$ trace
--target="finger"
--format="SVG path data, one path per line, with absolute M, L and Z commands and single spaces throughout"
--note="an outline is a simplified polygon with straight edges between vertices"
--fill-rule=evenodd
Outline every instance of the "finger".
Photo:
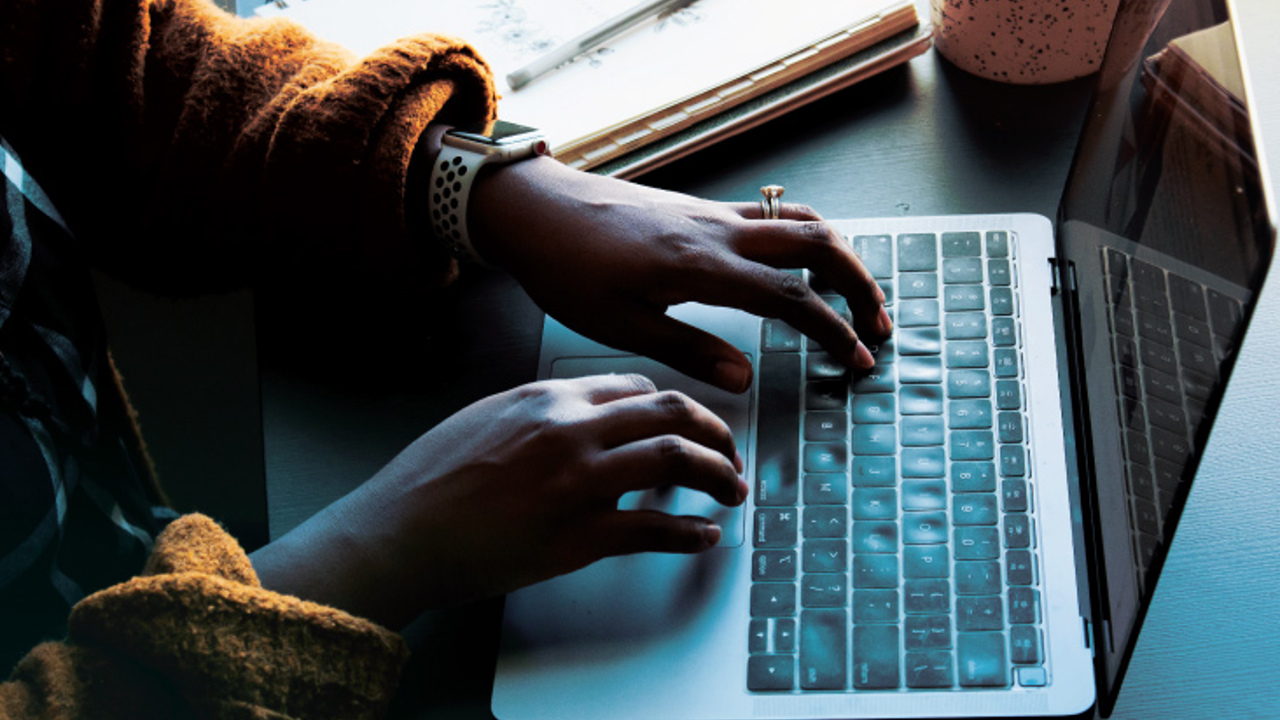
M 643 355 L 663 363 L 689 376 L 728 391 L 738 393 L 745 392 L 750 386 L 753 372 L 750 361 L 740 350 L 720 338 L 668 316 L 652 307 L 631 305 L 617 310 L 610 316 L 604 327 L 583 327 L 577 331 L 615 348 Z
M 593 465 L 591 474 L 600 479 L 595 483 L 601 492 L 611 497 L 619 497 L 627 492 L 670 486 L 680 486 L 703 492 L 725 506 L 737 506 L 745 500 L 748 490 L 746 483 L 738 474 L 732 458 L 679 435 L 667 434 L 644 439 L 600 453 Z
M 785 220 L 820 220 L 821 216 L 809 206 L 796 203 L 781 203 L 779 207 L 779 218 Z M 752 203 L 738 202 L 726 204 L 738 215 L 746 219 L 755 220 L 765 220 L 762 204 L 758 202 Z
M 814 339 L 843 364 L 851 368 L 868 369 L 874 364 L 874 359 L 848 321 L 816 294 L 802 277 L 735 256 L 726 256 L 717 273 L 703 282 L 697 300 L 712 304 L 739 308 L 760 316 L 781 319 L 805 335 Z
M 861 333 L 869 337 L 886 336 L 891 329 L 884 307 L 884 293 L 844 236 L 820 219 L 801 222 L 770 221 L 746 223 L 735 238 L 734 247 L 742 257 L 777 268 L 808 268 L 835 292 L 849 300 L 855 325 Z
M 657 388 L 650 379 L 641 374 L 602 374 L 555 381 L 572 388 L 594 405 L 601 405 L 622 399 L 655 393 Z
M 708 519 L 694 516 L 675 516 L 649 510 L 614 511 L 601 516 L 590 530 L 598 548 L 603 556 L 629 555 L 642 552 L 695 553 L 709 549 L 718 543 L 722 534 L 720 527 Z
M 677 434 L 720 453 L 732 461 L 737 453 L 731 430 L 725 422 L 704 406 L 682 393 L 669 390 L 621 399 L 599 407 L 597 421 L 600 434 L 606 450 L 658 435 Z

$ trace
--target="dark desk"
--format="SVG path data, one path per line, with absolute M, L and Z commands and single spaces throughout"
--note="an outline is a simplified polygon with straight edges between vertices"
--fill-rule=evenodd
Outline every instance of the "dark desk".
M 958 72 L 928 53 L 902 68 L 648 175 L 641 181 L 718 200 L 755 200 L 763 183 L 784 184 L 787 200 L 808 203 L 828 217 L 1027 211 L 1054 217 L 1092 82 L 1022 88 L 991 84 Z M 341 375 L 309 372 L 275 340 L 270 312 L 260 317 L 265 454 L 272 536 L 278 536 L 367 477 L 422 432 L 474 399 L 534 379 L 541 314 L 511 280 L 499 275 L 474 278 L 448 292 L 449 319 L 425 325 L 413 348 L 418 369 L 372 354 L 345 367 Z M 1216 434 L 1164 574 L 1115 717 L 1128 718 L 1270 717 L 1280 713 L 1280 606 L 1271 596 L 1280 580 L 1280 563 L 1274 550 L 1280 538 L 1280 498 L 1276 490 L 1276 457 L 1255 454 L 1245 467 L 1228 460 L 1259 438 L 1225 429 Z M 425 618 L 409 634 L 423 647 L 405 677 L 400 706 L 406 716 L 486 718 L 500 606 L 497 602 Z M 1280 345 L 1279 328 L 1246 344 L 1226 408 L 1239 396 L 1245 406 L 1236 417 L 1274 416 L 1280 389 L 1271 382 L 1260 400 L 1238 391 L 1251 373 L 1265 378 L 1266 355 L 1249 349 Z M 1280 430 L 1267 429 L 1262 445 L 1280 448 Z M 1257 581 L 1244 577 L 1245 570 L 1262 573 Z M 1266 293 L 1258 316 L 1268 315 Z M 1266 488 L 1261 499 L 1243 495 Z

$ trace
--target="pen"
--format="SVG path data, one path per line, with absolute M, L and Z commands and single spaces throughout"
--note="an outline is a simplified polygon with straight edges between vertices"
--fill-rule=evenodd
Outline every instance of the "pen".
M 522 68 L 507 75 L 507 82 L 513 90 L 517 90 L 538 77 L 572 60 L 580 55 L 625 31 L 643 20 L 666 11 L 691 2 L 693 0 L 648 0 L 590 30 L 533 61 Z

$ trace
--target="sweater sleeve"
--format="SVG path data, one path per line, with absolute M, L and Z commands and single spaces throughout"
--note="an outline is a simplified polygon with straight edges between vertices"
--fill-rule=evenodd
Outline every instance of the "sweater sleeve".
M 0 684 L 0 720 L 43 717 L 376 718 L 386 711 L 408 651 L 396 634 L 331 608 L 262 590 L 248 559 L 235 541 L 205 516 L 193 515 L 178 519 L 160 536 L 144 575 L 87 597 L 71 611 L 68 642 L 39 645 L 17 665 L 8 683 Z
M 423 35 L 403 39 L 361 60 L 284 20 L 235 19 L 205 0 L 4 0 L 0 14 L 0 132 L 19 150 L 33 175 L 45 186 L 95 265 L 158 293 L 183 294 L 230 289 L 263 280 L 286 280 L 310 274 L 374 274 L 412 262 L 418 279 L 440 283 L 457 270 L 445 253 L 411 237 L 405 225 L 405 185 L 409 162 L 421 131 L 433 118 L 454 123 L 492 120 L 497 104 L 490 69 L 469 45 L 452 37 Z

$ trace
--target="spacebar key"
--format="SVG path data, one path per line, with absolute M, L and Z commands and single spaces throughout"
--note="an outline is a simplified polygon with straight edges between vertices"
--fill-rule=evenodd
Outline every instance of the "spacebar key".
M 757 408 L 757 448 L 755 502 L 756 506 L 776 506 L 795 505 L 798 499 L 800 414 L 802 367 L 800 355 L 796 353 L 770 353 L 761 355 L 759 366 L 759 396 Z

